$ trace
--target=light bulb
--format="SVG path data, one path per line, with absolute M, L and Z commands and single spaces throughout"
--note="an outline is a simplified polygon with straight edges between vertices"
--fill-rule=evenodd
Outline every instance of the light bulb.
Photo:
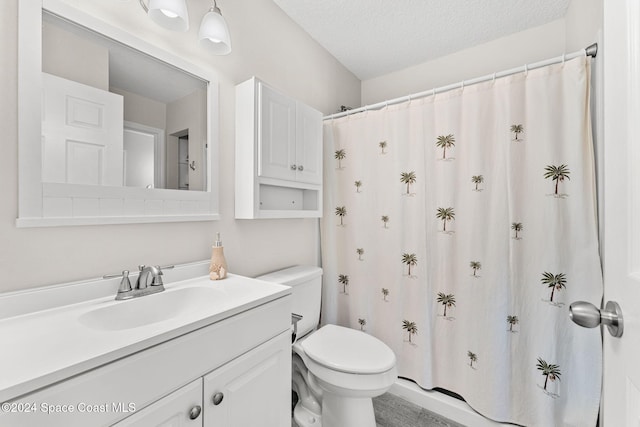
M 166 16 L 170 18 L 175 18 L 179 15 L 169 10 L 164 9 L 160 9 L 161 12 Z
M 189 27 L 189 19 L 186 0 L 149 0 L 148 9 L 148 14 L 151 19 L 158 24 L 170 30 L 187 32 Z

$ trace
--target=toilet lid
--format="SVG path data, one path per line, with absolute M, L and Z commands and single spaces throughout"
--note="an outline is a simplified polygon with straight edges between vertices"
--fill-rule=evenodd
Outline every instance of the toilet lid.
M 386 344 L 374 337 L 360 331 L 334 325 L 326 325 L 313 333 L 300 344 L 306 355 L 315 362 L 337 371 L 362 374 L 372 374 L 384 372 L 394 368 L 396 361 L 395 354 Z

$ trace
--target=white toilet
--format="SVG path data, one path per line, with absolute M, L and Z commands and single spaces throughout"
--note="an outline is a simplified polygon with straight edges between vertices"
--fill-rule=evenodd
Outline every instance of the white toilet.
M 293 345 L 292 387 L 298 394 L 299 400 L 294 410 L 294 419 L 300 427 L 376 427 L 371 398 L 385 393 L 397 379 L 396 358 L 392 350 L 379 339 L 360 331 L 330 324 L 317 329 L 320 314 L 322 271 L 319 267 L 296 266 L 258 277 L 258 279 L 291 286 L 293 299 L 292 308 L 293 313 L 304 316 L 297 324 L 297 336 Z

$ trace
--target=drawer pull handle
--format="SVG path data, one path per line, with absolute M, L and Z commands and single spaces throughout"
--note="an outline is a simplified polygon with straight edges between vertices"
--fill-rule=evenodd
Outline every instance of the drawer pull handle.
M 190 409 L 189 416 L 190 419 L 193 420 L 197 419 L 201 413 L 202 409 L 201 406 L 197 405 L 198 406 L 195 406 Z
M 224 397 L 223 393 L 222 392 L 218 392 L 213 395 L 212 401 L 214 405 L 219 405 L 222 401 Z
M 291 166 L 291 170 L 295 171 L 297 169 L 297 165 L 296 164 L 292 164 Z
M 299 165 L 298 167 L 298 171 L 303 171 L 304 169 L 303 165 Z

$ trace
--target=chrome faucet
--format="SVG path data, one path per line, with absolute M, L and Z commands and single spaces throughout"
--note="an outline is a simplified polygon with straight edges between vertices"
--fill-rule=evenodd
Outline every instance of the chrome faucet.
M 139 268 L 140 273 L 139 274 L 136 285 L 136 289 L 141 290 L 148 289 L 153 286 L 158 286 L 162 288 L 155 292 L 164 290 L 162 279 L 162 272 L 159 266 L 150 266 L 140 265 Z
M 163 291 L 165 290 L 162 278 L 163 273 L 162 269 L 168 269 L 175 266 L 150 266 L 140 265 L 138 277 L 134 286 L 132 286 L 129 277 L 129 270 L 124 270 L 121 275 L 106 275 L 102 278 L 122 277 L 115 300 L 124 300 L 143 296 Z

